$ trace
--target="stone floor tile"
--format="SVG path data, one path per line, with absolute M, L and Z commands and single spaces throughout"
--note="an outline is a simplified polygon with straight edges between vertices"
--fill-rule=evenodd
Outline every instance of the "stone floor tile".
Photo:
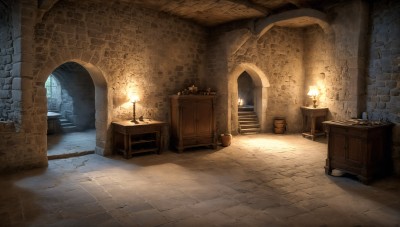
M 400 200 L 400 182 L 398 178 L 389 177 L 378 180 L 369 185 L 364 185 L 354 178 L 348 177 L 334 177 L 326 175 L 323 167 L 325 163 L 327 146 L 325 141 L 312 141 L 304 138 L 300 135 L 289 135 L 259 134 L 246 136 L 235 136 L 232 146 L 216 149 L 195 149 L 186 151 L 180 154 L 168 151 L 160 155 L 151 154 L 125 159 L 120 155 L 105 157 L 96 155 L 50 160 L 48 168 L 17 172 L 0 176 L 0 225 L 13 226 L 138 226 L 148 225 L 175 226 L 371 226 L 399 226 Z
M 131 214 L 131 215 L 134 219 L 140 226 L 144 226 L 148 227 L 153 226 L 159 226 L 166 223 L 170 222 L 168 219 L 163 216 L 160 212 L 155 209 L 151 209 L 153 210 L 147 210 Z
M 280 206 L 270 207 L 265 209 L 265 212 L 274 217 L 276 217 L 280 219 L 284 219 L 302 214 L 308 212 L 307 210 L 301 207 L 297 207 L 297 206 L 292 205 L 290 206 Z
M 169 220 L 172 221 L 176 221 L 184 219 L 195 216 L 198 214 L 190 207 L 188 206 L 181 206 L 179 207 L 167 210 L 162 211 L 161 214 Z
M 182 197 L 167 198 L 159 200 L 153 200 L 148 202 L 154 207 L 160 211 L 163 211 L 171 209 L 176 208 L 183 206 L 188 206 L 197 203 L 197 200 L 194 199 L 188 196 L 180 196 Z
M 249 206 L 247 206 L 243 204 L 240 204 L 235 206 L 220 210 L 220 212 L 230 217 L 231 218 L 240 218 L 244 216 L 248 215 L 256 211 L 257 210 Z
M 203 201 L 189 206 L 193 211 L 194 212 L 199 215 L 204 215 L 213 212 L 231 207 L 237 205 L 238 203 L 235 199 L 226 198 L 220 197 L 222 198 L 217 198 L 210 200 Z

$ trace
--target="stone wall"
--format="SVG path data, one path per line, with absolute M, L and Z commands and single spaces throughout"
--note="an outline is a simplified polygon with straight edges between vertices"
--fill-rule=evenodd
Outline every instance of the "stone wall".
M 218 81 L 217 89 L 221 95 L 218 100 L 219 111 L 217 120 L 218 128 L 222 132 L 229 129 L 229 125 L 227 125 L 227 118 L 231 116 L 231 132 L 235 133 L 237 129 L 237 95 L 237 78 L 230 78 L 233 71 L 240 65 L 249 63 L 265 74 L 269 83 L 269 88 L 260 88 L 267 85 L 259 84 L 260 89 L 267 89 L 268 96 L 266 100 L 261 101 L 268 104 L 262 106 L 256 103 L 257 108 L 266 108 L 265 116 L 258 116 L 259 119 L 266 119 L 262 128 L 267 132 L 272 132 L 273 126 L 273 119 L 278 116 L 283 116 L 287 118 L 289 132 L 299 132 L 301 125 L 297 123 L 301 120 L 300 111 L 300 107 L 303 102 L 303 97 L 302 92 L 304 85 L 303 58 L 303 29 L 278 27 L 273 28 L 261 37 L 252 34 L 246 29 L 230 30 L 230 27 L 222 27 L 215 30 L 210 43 L 211 55 L 209 56 L 212 81 Z M 254 83 L 261 79 L 253 73 L 254 77 L 252 76 Z M 233 93 L 236 92 L 236 98 Z
M 71 1 L 60 1 L 41 18 L 36 21 L 37 1 L 22 0 L 13 2 L 13 38 L 14 42 L 13 61 L 17 66 L 12 68 L 12 98 L 15 103 L 14 111 L 18 113 L 12 123 L 0 128 L 1 143 L 0 170 L 28 168 L 47 165 L 46 144 L 46 115 L 47 109 L 45 83 L 48 76 L 59 66 L 68 61 L 78 62 L 86 68 L 95 82 L 96 92 L 96 119 L 101 119 L 98 126 L 96 121 L 97 134 L 96 138 L 96 152 L 107 155 L 100 150 L 110 148 L 111 134 L 111 120 L 130 119 L 132 115 L 132 107 L 128 96 L 135 91 L 141 99 L 137 106 L 137 115 L 165 121 L 169 121 L 169 96 L 192 84 L 202 87 L 198 80 L 204 73 L 204 61 L 206 30 L 195 24 L 170 15 L 121 3 L 98 2 L 94 3 Z
M 11 63 L 6 65 L 7 69 L 11 76 L 12 85 L 7 89 L 11 91 L 9 103 L 6 116 L 9 121 L 4 124 L 0 122 L 0 172 L 7 171 L 13 171 L 16 169 L 27 169 L 47 165 L 46 146 L 46 127 L 47 123 L 45 110 L 46 106 L 44 101 L 44 107 L 35 107 L 33 93 L 36 92 L 42 93 L 45 98 L 45 93 L 44 82 L 42 86 L 44 89 L 34 89 L 32 77 L 32 67 L 33 57 L 32 40 L 28 37 L 33 37 L 33 26 L 35 22 L 37 2 L 28 0 L 21 0 L 17 1 L 4 1 L 10 7 L 6 10 L 11 15 L 10 20 L 11 26 L 8 28 L 12 30 L 11 40 L 7 42 L 10 47 L 7 51 L 12 54 Z M 37 115 L 41 110 L 43 117 Z
M 319 105 L 329 107 L 329 119 L 341 120 L 357 117 L 365 110 L 365 87 L 366 41 L 365 37 L 368 29 L 368 7 L 366 3 L 360 0 L 348 2 L 343 2 L 325 10 L 330 24 L 326 26 L 321 26 L 306 24 L 302 25 L 302 20 L 296 21 L 296 11 L 293 15 L 291 23 L 286 23 L 286 27 L 295 24 L 303 28 L 289 28 L 270 25 L 267 18 L 264 22 L 234 23 L 216 28 L 210 36 L 208 63 L 211 77 L 221 82 L 215 85 L 221 94 L 218 101 L 219 107 L 218 129 L 236 131 L 236 125 L 235 94 L 233 94 L 234 82 L 230 82 L 230 77 L 237 67 L 244 63 L 253 65 L 259 70 L 259 74 L 265 74 L 268 86 L 262 88 L 263 92 L 268 94 L 262 100 L 265 116 L 257 116 L 261 118 L 265 117 L 264 127 L 268 133 L 272 126 L 273 117 L 282 116 L 287 118 L 289 132 L 301 132 L 301 126 L 300 105 L 311 105 L 311 99 L 307 96 L 308 86 L 317 85 L 321 93 L 318 99 Z M 263 24 L 267 27 L 272 27 L 261 37 L 252 29 Z M 291 13 L 287 12 L 283 17 L 289 18 Z M 228 84 L 224 81 L 228 79 Z
M 258 60 L 257 64 L 266 74 L 270 83 L 268 90 L 267 108 L 266 112 L 267 118 L 267 127 L 272 133 L 273 125 L 273 120 L 277 117 L 286 117 L 287 131 L 292 133 L 301 131 L 301 124 L 297 123 L 301 121 L 300 107 L 303 103 L 304 73 L 303 64 L 304 47 L 303 28 L 294 28 L 274 27 L 259 39 L 257 41 L 257 50 Z M 250 57 L 247 61 L 251 61 Z
M 103 72 L 113 93 L 113 119 L 129 119 L 132 114 L 128 96 L 133 92 L 138 94 L 142 101 L 138 105 L 138 114 L 161 120 L 168 120 L 168 96 L 189 85 L 198 83 L 199 74 L 203 73 L 203 58 L 205 38 L 205 31 L 194 24 L 170 16 L 165 14 L 117 3 L 103 3 L 99 4 L 70 1 L 63 1 L 56 4 L 44 17 L 41 23 L 36 26 L 36 62 L 34 72 L 38 79 L 41 68 L 54 58 L 69 59 L 77 58 L 90 61 Z
M 7 5 L 0 4 L 0 121 L 9 120 L 13 112 L 12 107 L 13 100 L 12 99 L 12 79 L 11 75 L 12 65 L 13 44 L 12 29 L 11 4 L 5 1 Z
M 389 120 L 395 124 L 393 131 L 393 155 L 395 171 L 400 176 L 400 12 L 400 2 L 395 0 L 379 0 L 372 3 L 371 24 L 370 53 L 369 70 L 367 80 L 367 109 L 370 119 L 375 120 Z

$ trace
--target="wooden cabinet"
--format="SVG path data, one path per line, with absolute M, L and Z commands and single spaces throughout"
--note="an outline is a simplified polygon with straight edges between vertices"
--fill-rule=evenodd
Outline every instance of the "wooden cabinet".
M 392 124 L 372 125 L 353 125 L 349 123 L 341 122 L 328 121 L 323 123 L 326 125 L 328 136 L 328 153 L 326 161 L 325 172 L 330 175 L 333 169 L 337 169 L 357 176 L 360 181 L 367 184 L 374 178 L 387 174 L 391 171 L 391 138 Z
M 139 124 L 134 123 L 130 121 L 122 121 L 118 122 L 112 122 L 113 130 L 113 141 L 114 151 L 117 152 L 123 153 L 125 158 L 130 158 L 134 154 L 146 152 L 156 152 L 157 154 L 161 153 L 164 147 L 164 140 L 163 142 L 164 134 L 164 128 L 166 125 L 166 123 L 157 121 L 149 121 L 139 122 Z
M 171 101 L 171 141 L 173 146 L 180 152 L 182 152 L 184 148 L 200 146 L 213 146 L 213 148 L 217 148 L 216 122 L 215 119 L 215 96 L 209 95 L 174 95 L 170 97 Z
M 303 137 L 311 137 L 312 140 L 319 136 L 325 136 L 325 133 L 322 127 L 322 122 L 326 120 L 326 117 L 328 112 L 328 108 L 321 108 L 305 107 L 301 107 L 301 109 L 303 117 L 303 134 L 302 132 Z

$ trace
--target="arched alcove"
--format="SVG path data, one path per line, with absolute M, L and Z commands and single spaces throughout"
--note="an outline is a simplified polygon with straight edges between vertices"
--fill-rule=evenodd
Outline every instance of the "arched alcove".
M 228 128 L 231 133 L 236 134 L 238 133 L 238 84 L 237 82 L 240 75 L 245 72 L 250 76 L 253 82 L 254 86 L 254 109 L 259 119 L 262 133 L 266 131 L 266 125 L 265 127 L 266 120 L 267 96 L 267 89 L 270 85 L 268 79 L 264 73 L 256 65 L 249 63 L 242 63 L 235 68 L 229 75 L 228 80 L 228 92 L 229 96 L 228 103 Z
M 99 68 L 92 64 L 76 59 L 69 59 L 71 60 L 61 61 L 57 63 L 54 62 L 41 70 L 39 74 L 39 81 L 44 85 L 46 80 L 49 75 L 53 72 L 60 66 L 67 62 L 73 62 L 78 64 L 84 68 L 89 74 L 93 82 L 95 90 L 95 118 L 96 138 L 96 142 L 95 153 L 102 155 L 107 155 L 111 154 L 111 134 L 110 130 L 111 118 L 112 102 L 108 90 L 108 86 L 107 82 L 103 73 Z M 44 105 L 43 108 L 47 108 Z

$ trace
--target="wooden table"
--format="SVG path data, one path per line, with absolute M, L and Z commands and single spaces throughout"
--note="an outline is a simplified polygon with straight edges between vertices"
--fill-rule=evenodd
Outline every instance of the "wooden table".
M 165 146 L 164 141 L 165 128 L 167 124 L 164 122 L 151 120 L 146 120 L 144 121 L 139 121 L 139 123 L 135 123 L 130 121 L 126 121 L 112 122 L 113 132 L 113 151 L 116 152 L 123 153 L 125 158 L 131 158 L 133 154 L 141 153 L 146 152 L 155 152 L 159 154 L 163 151 Z
M 323 129 L 321 123 L 321 122 L 326 120 L 326 117 L 328 112 L 328 108 L 322 108 L 316 107 L 318 108 L 308 107 L 301 107 L 301 109 L 303 117 L 303 134 L 302 132 L 303 137 L 311 137 L 312 140 L 319 136 L 326 136 L 326 134 Z

